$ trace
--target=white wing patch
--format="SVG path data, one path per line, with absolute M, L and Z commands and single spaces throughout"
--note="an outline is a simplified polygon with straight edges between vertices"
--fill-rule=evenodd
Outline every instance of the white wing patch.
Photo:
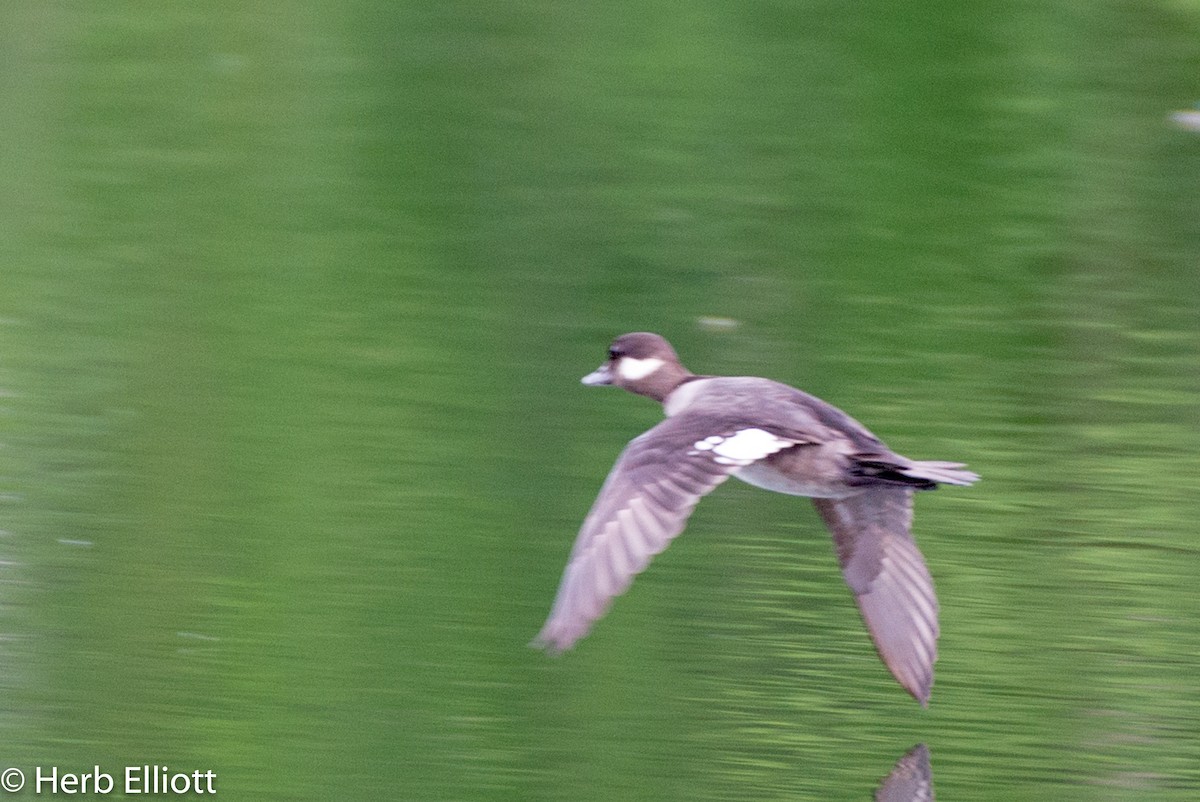
M 757 428 L 740 429 L 729 436 L 712 435 L 694 443 L 691 454 L 712 451 L 713 460 L 719 464 L 743 466 L 750 464 L 790 446 L 794 443 Z

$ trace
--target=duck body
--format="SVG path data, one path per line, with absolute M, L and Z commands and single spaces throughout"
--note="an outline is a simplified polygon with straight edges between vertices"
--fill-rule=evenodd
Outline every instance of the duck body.
M 684 415 L 697 424 L 701 418 L 720 429 L 761 430 L 790 445 L 734 471 L 731 475 L 748 483 L 774 492 L 819 498 L 840 498 L 851 494 L 864 485 L 880 480 L 881 466 L 892 466 L 895 483 L 926 490 L 937 484 L 919 475 L 903 474 L 916 464 L 894 453 L 862 425 L 832 405 L 788 385 L 758 377 L 699 377 L 681 384 L 663 403 L 668 416 Z
M 579 533 L 550 615 L 534 643 L 557 653 L 574 645 L 658 552 L 680 533 L 697 502 L 730 476 L 774 492 L 811 497 L 833 537 L 837 557 L 880 656 L 902 686 L 923 704 L 929 702 L 939 629 L 937 602 L 928 569 L 911 535 L 912 493 L 946 484 L 968 485 L 979 478 L 958 463 L 914 461 L 895 453 L 867 429 L 838 408 L 793 387 L 766 378 L 697 376 L 683 367 L 669 342 L 654 333 L 631 333 L 614 340 L 608 360 L 581 381 L 588 385 L 615 385 L 663 403 L 666 419 L 629 443 L 616 462 Z

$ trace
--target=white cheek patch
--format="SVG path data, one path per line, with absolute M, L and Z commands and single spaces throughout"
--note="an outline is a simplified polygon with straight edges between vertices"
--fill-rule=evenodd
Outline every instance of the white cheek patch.
M 662 367 L 664 363 L 662 359 L 650 357 L 641 359 L 628 357 L 622 357 L 618 364 L 618 371 L 622 379 L 626 381 L 636 381 L 646 378 Z
M 792 445 L 791 441 L 785 440 L 763 430 L 755 428 L 746 428 L 738 431 L 727 437 L 713 435 L 694 443 L 692 454 L 711 451 L 715 462 L 722 464 L 744 466 L 777 452 Z

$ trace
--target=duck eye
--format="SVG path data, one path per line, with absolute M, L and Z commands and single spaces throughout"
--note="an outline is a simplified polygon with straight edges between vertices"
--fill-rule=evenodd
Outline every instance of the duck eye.
M 610 360 L 615 360 L 621 357 L 622 353 L 618 349 L 614 348 L 610 348 L 608 351 L 608 356 Z

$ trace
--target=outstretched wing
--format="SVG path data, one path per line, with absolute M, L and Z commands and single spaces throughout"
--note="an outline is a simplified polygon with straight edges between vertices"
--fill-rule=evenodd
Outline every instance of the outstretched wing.
M 570 648 L 606 612 L 613 598 L 624 592 L 638 573 L 681 532 L 697 502 L 735 471 L 797 442 L 755 427 L 734 424 L 716 417 L 681 414 L 665 420 L 632 441 L 620 455 L 583 524 L 572 551 L 550 614 L 533 644 L 557 652 Z
M 838 499 L 814 499 L 815 506 L 831 531 L 845 580 L 854 592 L 859 609 L 882 660 L 902 686 L 924 705 L 928 704 L 933 678 L 933 665 L 937 657 L 936 644 L 939 633 L 937 601 L 931 576 L 911 534 L 912 508 L 912 489 L 891 486 L 871 486 L 849 497 Z

